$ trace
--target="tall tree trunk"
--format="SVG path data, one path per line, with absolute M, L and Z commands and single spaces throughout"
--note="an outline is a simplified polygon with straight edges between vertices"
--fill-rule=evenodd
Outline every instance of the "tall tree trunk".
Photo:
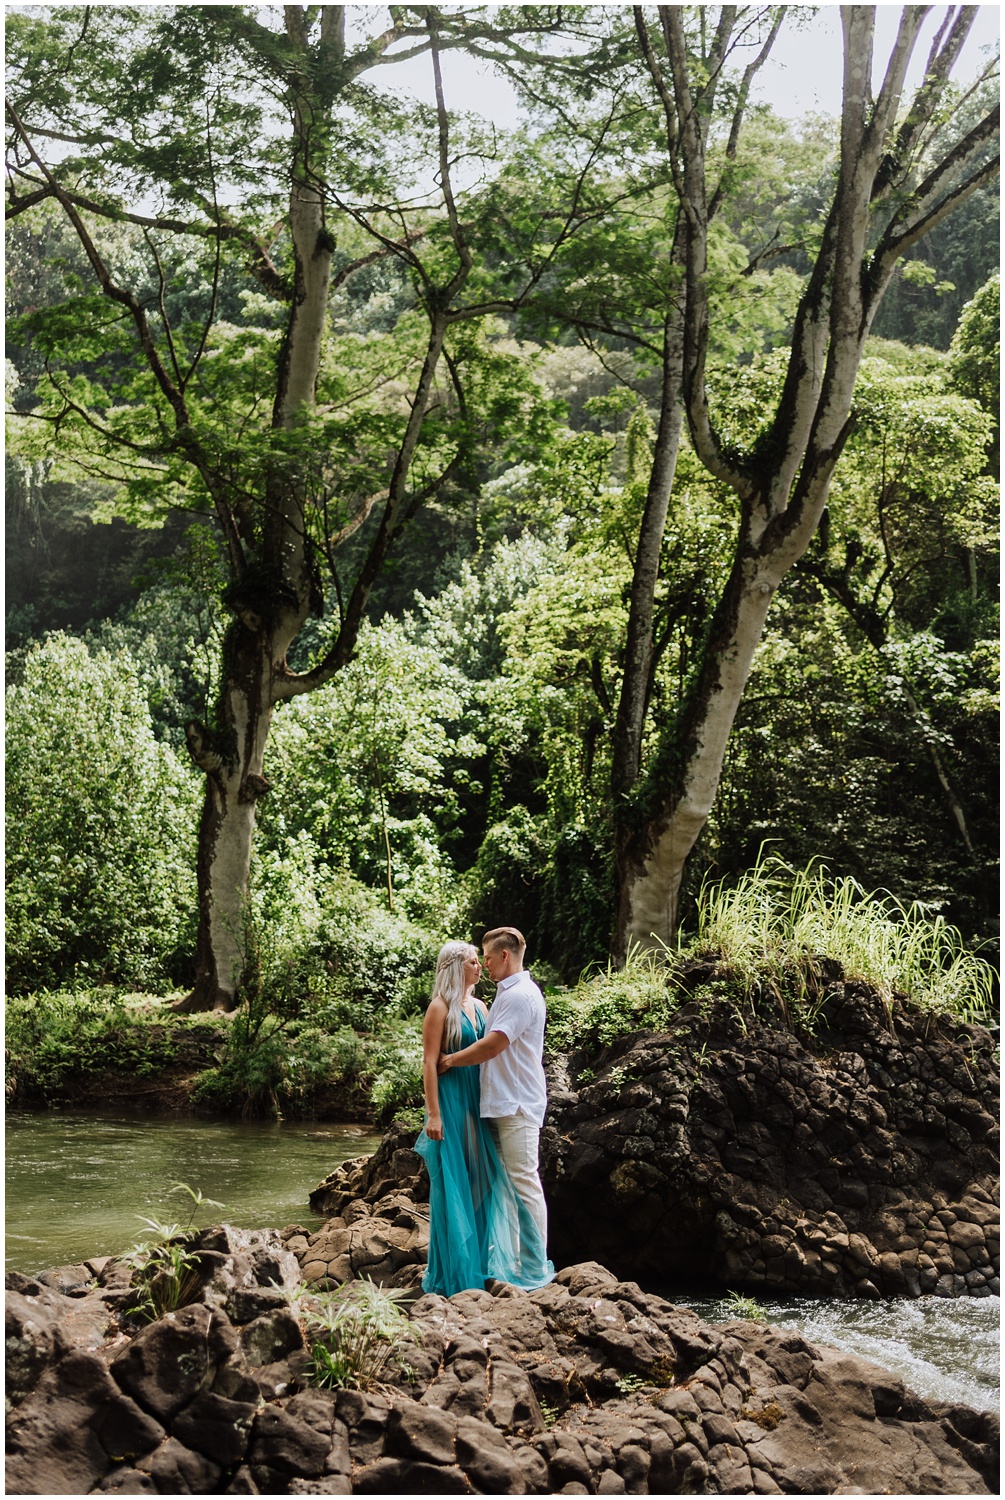
M 680 886 L 686 861 L 707 820 L 717 792 L 726 746 L 777 584 L 776 573 L 749 542 L 739 552 L 715 616 L 697 680 L 673 739 L 651 770 L 649 780 L 662 784 L 663 794 L 655 814 L 642 811 L 625 842 L 617 928 L 619 957 L 624 958 L 630 943 L 647 947 L 672 943 L 677 927 Z M 667 783 L 674 791 L 666 797 Z
M 616 946 L 622 957 L 631 939 L 645 946 L 671 942 L 676 930 L 683 867 L 711 812 L 731 730 L 774 593 L 784 576 L 808 547 L 823 512 L 833 471 L 851 427 L 854 385 L 871 322 L 898 259 L 998 169 L 996 160 L 976 166 L 997 130 L 997 110 L 988 115 L 912 191 L 903 190 L 915 150 L 919 150 L 973 19 L 972 7 L 946 19 L 935 39 L 921 88 L 897 126 L 902 85 L 926 10 L 905 7 L 881 88 L 874 101 L 871 89 L 874 13 L 868 6 L 843 6 L 844 70 L 839 173 L 818 256 L 797 312 L 788 370 L 772 429 L 757 451 L 739 459 L 718 441 L 705 382 L 709 337 L 707 274 L 708 200 L 700 113 L 701 79 L 694 85 L 682 9 L 664 5 L 660 9 L 672 77 L 676 122 L 670 119 L 670 90 L 659 72 L 642 19 L 637 21 L 644 52 L 667 111 L 671 161 L 687 228 L 683 385 L 690 433 L 696 453 L 710 474 L 730 485 L 740 500 L 741 516 L 734 565 L 715 616 L 689 700 L 645 775 L 635 830 L 625 849 Z M 903 196 L 876 237 L 873 218 L 896 187 Z
M 456 212 L 451 188 L 448 121 L 441 83 L 435 18 L 428 16 L 439 122 L 440 178 L 458 266 L 444 286 L 425 285 L 430 325 L 425 355 L 390 478 L 386 503 L 366 558 L 361 565 L 335 643 L 320 664 L 300 675 L 287 668 L 286 653 L 318 600 L 307 543 L 305 464 L 290 461 L 286 442 L 278 444 L 268 483 L 259 554 L 229 591 L 236 616 L 225 651 L 218 726 L 212 733 L 195 724 L 188 729 L 189 750 L 207 775 L 198 857 L 199 922 L 196 984 L 180 1008 L 194 1010 L 233 1005 L 244 964 L 244 938 L 256 800 L 269 789 L 263 774 L 264 752 L 275 705 L 324 686 L 351 658 L 372 587 L 393 543 L 419 504 L 419 495 L 409 494 L 409 478 L 446 336 L 451 303 L 464 287 L 473 265 Z M 324 93 L 344 59 L 344 12 L 331 6 L 322 13 L 322 68 L 310 69 L 304 10 L 288 5 L 284 10 L 289 38 L 306 65 L 290 79 L 294 129 L 289 222 L 295 260 L 294 294 L 278 369 L 272 431 L 294 437 L 314 406 L 327 310 L 334 242 L 326 224 L 322 189 L 324 141 L 331 126 L 331 108 Z
M 270 665 L 262 634 L 238 620 L 229 628 L 225 651 L 226 675 L 219 706 L 220 726 L 213 732 L 193 723 L 186 729 L 190 752 L 207 777 L 199 831 L 197 872 L 199 909 L 195 985 L 178 1009 L 189 1011 L 233 1008 L 246 960 L 247 896 L 257 800 L 269 788 L 263 774 L 264 750 L 271 722 Z
M 262 770 L 273 710 L 287 677 L 286 654 L 309 614 L 314 590 L 307 550 L 304 469 L 279 448 L 268 478 L 258 554 L 229 592 L 236 616 L 225 639 L 217 723 L 211 731 L 192 723 L 186 731 L 191 755 L 207 775 L 197 855 L 198 924 L 195 985 L 179 1008 L 186 1010 L 229 1009 L 235 1003 L 246 960 L 247 904 L 257 799 L 269 789 Z M 320 364 L 334 242 L 325 225 L 324 200 L 312 159 L 316 138 L 323 135 L 328 120 L 306 73 L 294 79 L 293 154 L 289 220 L 295 263 L 293 298 L 278 365 L 272 424 L 275 433 L 294 433 L 313 407 Z M 302 12 L 292 5 L 285 8 L 289 37 L 306 58 L 307 44 Z
M 645 720 L 652 688 L 654 653 L 654 611 L 662 545 L 685 417 L 681 380 L 683 356 L 683 314 L 679 307 L 673 307 L 665 321 L 660 421 L 634 562 L 623 673 L 613 735 L 611 780 L 614 812 L 614 847 L 619 900 L 632 880 L 635 861 L 632 851 L 634 825 L 629 797 L 640 776 Z M 621 945 L 617 935 L 614 946 L 620 951 Z M 625 930 L 619 921 L 618 934 Z

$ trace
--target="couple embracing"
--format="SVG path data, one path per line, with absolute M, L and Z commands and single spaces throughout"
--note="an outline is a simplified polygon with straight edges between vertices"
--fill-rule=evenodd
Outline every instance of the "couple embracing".
M 542 993 L 523 967 L 525 940 L 515 928 L 497 928 L 484 935 L 482 946 L 486 974 L 498 986 L 490 1013 L 474 994 L 483 969 L 475 946 L 462 942 L 448 942 L 439 953 L 434 990 L 423 1025 L 423 1080 L 428 1120 L 414 1148 L 426 1160 L 430 1181 L 430 1247 L 423 1291 L 449 1295 L 496 1279 L 526 1289 L 544 1286 L 555 1276 L 546 1254 L 547 1226 L 546 1206 L 538 1169 L 538 1140 L 546 1109 L 546 1085 L 542 1061 L 545 1009 Z

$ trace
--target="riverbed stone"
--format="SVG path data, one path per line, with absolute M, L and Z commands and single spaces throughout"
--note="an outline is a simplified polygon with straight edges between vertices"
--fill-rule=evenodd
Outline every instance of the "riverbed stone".
M 281 1407 L 271 1406 L 259 1411 L 255 1420 L 248 1459 L 250 1471 L 260 1489 L 267 1490 L 295 1476 L 310 1478 L 320 1478 L 330 1447 L 329 1440 L 306 1422 Z
M 304 1341 L 299 1322 L 288 1306 L 283 1305 L 262 1313 L 240 1329 L 239 1344 L 241 1354 L 250 1366 L 268 1366 L 304 1347 Z
M 66 1300 L 41 1282 L 16 1274 L 8 1276 L 5 1315 L 6 1378 L 5 1395 L 8 1410 L 20 1403 L 37 1384 L 44 1372 L 68 1352 L 70 1343 L 59 1325 Z
M 189 1448 L 217 1461 L 226 1468 L 240 1464 L 246 1453 L 257 1408 L 256 1404 L 231 1400 L 209 1391 L 202 1391 L 173 1420 L 172 1433 Z
M 201 1302 L 166 1315 L 141 1330 L 110 1365 L 111 1374 L 120 1387 L 160 1420 L 170 1420 L 198 1391 L 211 1383 L 218 1367 L 235 1353 L 236 1340 L 233 1328 L 222 1314 Z
M 117 1388 L 100 1356 L 89 1352 L 72 1350 L 42 1376 L 35 1388 L 7 1422 L 7 1489 L 9 1493 L 35 1494 L 85 1494 L 116 1464 L 152 1450 L 164 1436 L 164 1428 Z
M 423 1370 L 388 1367 L 384 1390 L 327 1392 L 311 1388 L 278 1395 L 265 1407 L 220 1396 L 225 1371 L 246 1369 L 246 1353 L 218 1307 L 200 1303 L 139 1332 L 126 1327 L 109 1340 L 110 1365 L 163 1415 L 159 1422 L 114 1383 L 102 1358 L 86 1351 L 59 1357 L 12 1415 L 9 1489 L 26 1493 L 126 1492 L 284 1494 L 621 1493 L 716 1492 L 757 1494 L 903 1490 L 903 1474 L 920 1493 L 978 1494 L 992 1491 L 998 1454 L 997 1425 L 968 1407 L 934 1408 L 878 1367 L 833 1350 L 818 1349 L 796 1334 L 745 1322 L 712 1325 L 594 1264 L 568 1267 L 554 1284 L 529 1294 L 499 1283 L 450 1298 L 424 1295 L 411 1304 L 407 1347 L 434 1351 Z M 182 1354 L 201 1350 L 188 1364 L 198 1386 L 180 1408 L 172 1391 Z M 460 1396 L 470 1388 L 481 1399 L 461 1407 Z M 150 1392 L 158 1380 L 170 1388 L 158 1400 Z M 444 1379 L 452 1380 L 453 1400 L 443 1400 Z M 546 1423 L 540 1402 L 551 1395 Z
M 192 1493 L 213 1493 L 218 1486 L 223 1470 L 221 1464 L 200 1451 L 192 1450 L 172 1434 L 155 1451 L 137 1463 L 137 1468 L 150 1476 L 158 1493 L 169 1495 Z

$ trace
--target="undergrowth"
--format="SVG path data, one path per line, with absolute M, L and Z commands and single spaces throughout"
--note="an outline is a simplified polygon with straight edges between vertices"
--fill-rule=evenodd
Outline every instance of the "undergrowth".
M 631 944 L 624 966 L 584 975 L 573 991 L 549 997 L 548 1046 L 553 1051 L 603 1047 L 633 1031 L 666 1029 L 681 1005 L 697 1003 L 703 1010 L 719 1000 L 728 1003 L 742 1022 L 753 1015 L 761 998 L 770 996 L 792 1028 L 812 1034 L 819 1020 L 829 981 L 836 975 L 872 986 L 890 1015 L 895 996 L 906 997 L 917 1011 L 969 1023 L 990 1018 L 997 974 L 964 940 L 958 930 L 916 902 L 906 906 L 887 893 L 867 891 L 851 877 L 833 879 L 817 860 L 800 871 L 769 855 L 734 883 L 705 881 L 698 895 L 693 933 L 682 933 L 676 945 L 647 950 Z
M 43 991 L 30 996 L 12 997 L 7 1001 L 5 1019 L 7 1059 L 6 1091 L 9 1102 L 49 1102 L 60 1098 L 68 1083 L 112 1071 L 140 1079 L 156 1078 L 176 1062 L 187 1040 L 201 1037 L 207 1041 L 222 1036 L 223 1023 L 213 1016 L 182 1016 L 169 1011 L 161 998 L 134 995 L 108 987 L 71 993 Z
M 400 1304 L 411 1295 L 407 1290 L 378 1287 L 366 1277 L 344 1285 L 333 1293 L 305 1294 L 298 1290 L 294 1304 L 304 1324 L 307 1342 L 311 1352 L 310 1379 L 312 1384 L 329 1389 L 353 1388 L 367 1390 L 379 1387 L 392 1364 L 405 1369 L 397 1346 L 411 1326 Z
M 391 953 L 399 929 L 375 920 L 362 933 L 359 971 L 350 972 L 345 942 L 318 947 L 247 933 L 251 959 L 241 1005 L 234 1016 L 177 1014 L 163 1000 L 92 988 L 76 994 L 48 992 L 10 1000 L 7 1013 L 8 1103 L 58 1103 L 111 1072 L 133 1079 L 154 1078 L 172 1068 L 189 1079 L 192 1102 L 203 1108 L 243 1116 L 305 1118 L 320 1113 L 386 1123 L 394 1116 L 416 1118 L 422 1104 L 420 993 L 429 995 L 429 944 L 409 928 L 402 955 Z M 706 880 L 698 894 L 693 931 L 652 952 L 633 945 L 623 966 L 585 973 L 571 991 L 549 989 L 548 1048 L 552 1052 L 602 1048 L 627 1032 L 666 1030 L 682 1006 L 728 1004 L 743 1026 L 767 1000 L 793 1029 L 812 1036 L 835 976 L 873 985 L 890 1014 L 895 996 L 906 996 L 918 1011 L 967 1023 L 989 1017 L 996 974 L 942 917 L 881 892 L 868 892 L 852 878 L 832 878 L 818 861 L 799 871 L 770 856 L 733 883 Z

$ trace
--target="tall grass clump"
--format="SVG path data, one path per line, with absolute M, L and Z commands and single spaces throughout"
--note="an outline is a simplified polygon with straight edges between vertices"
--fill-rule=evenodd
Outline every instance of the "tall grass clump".
M 194 1242 L 194 1222 L 199 1209 L 222 1208 L 222 1203 L 204 1196 L 201 1191 L 183 1183 L 177 1183 L 168 1191 L 186 1193 L 193 1205 L 186 1225 L 168 1224 L 143 1216 L 137 1216 L 156 1237 L 156 1242 L 145 1241 L 137 1244 L 123 1258 L 124 1263 L 132 1268 L 131 1288 L 138 1299 L 128 1310 L 126 1315 L 142 1323 L 150 1322 L 190 1304 L 197 1297 L 202 1285 L 202 1257 Z
M 831 959 L 840 964 L 846 977 L 871 983 L 888 1007 L 896 994 L 906 995 L 922 1009 L 970 1022 L 987 1017 L 993 1003 L 994 970 L 968 946 L 957 929 L 916 901 L 907 906 L 885 891 L 868 891 L 853 877 L 833 878 L 817 859 L 798 871 L 776 856 L 767 856 L 731 886 L 724 881 L 704 882 L 697 898 L 697 936 L 690 949 L 715 954 L 723 964 L 744 976 L 749 988 L 766 980 L 799 988 L 815 987 L 819 959 Z

